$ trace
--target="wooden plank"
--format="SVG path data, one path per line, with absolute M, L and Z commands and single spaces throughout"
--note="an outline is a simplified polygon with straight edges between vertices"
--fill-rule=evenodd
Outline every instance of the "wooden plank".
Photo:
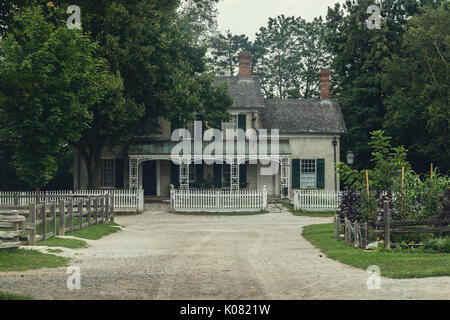
M 29 207 L 29 216 L 31 226 L 36 224 L 36 204 L 32 203 L 31 203 Z M 36 228 L 32 228 L 30 231 L 28 239 L 29 244 L 31 245 L 35 245 L 36 241 Z
M 0 231 L 0 238 L 5 239 L 12 239 L 23 235 L 24 231 L 25 230 L 15 230 L 11 231 Z
M 13 248 L 14 248 L 18 247 L 22 245 L 22 242 L 0 242 L 0 249 Z
M 56 234 L 56 201 L 52 201 L 51 204 L 52 204 L 50 208 L 51 218 L 51 231 L 55 236 Z
M 409 227 L 407 228 L 396 228 L 392 230 L 391 229 L 391 233 L 431 233 L 438 232 L 436 233 L 450 232 L 450 227 L 422 227 L 424 228 L 418 227 Z
M 64 236 L 65 232 L 65 227 L 64 229 L 65 221 L 65 206 L 66 204 L 64 199 L 61 199 L 59 203 L 59 233 L 57 233 L 61 236 Z
M 20 215 L 0 215 L 0 222 L 21 222 L 25 221 L 25 217 Z

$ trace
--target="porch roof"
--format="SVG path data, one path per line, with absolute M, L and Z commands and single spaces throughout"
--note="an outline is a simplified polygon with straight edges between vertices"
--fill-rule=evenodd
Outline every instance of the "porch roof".
M 180 142 L 166 141 L 159 142 L 150 142 L 135 144 L 130 145 L 128 153 L 130 155 L 171 155 L 172 149 Z M 275 155 L 291 155 L 289 141 L 279 141 L 279 152 Z M 271 143 L 272 142 L 268 141 L 266 154 L 271 156 L 272 147 Z M 245 141 L 245 155 L 250 155 L 249 146 L 249 141 Z M 226 147 L 227 144 L 225 140 L 223 143 L 223 154 L 226 155 L 227 154 Z M 203 142 L 203 146 L 202 150 L 204 151 L 206 147 L 213 142 Z M 257 143 L 257 154 L 260 154 L 260 145 L 261 144 Z M 194 153 L 194 143 L 192 140 L 191 148 L 191 152 Z M 237 147 L 235 141 L 234 146 L 234 154 L 237 154 Z M 253 152 L 251 155 L 255 155 Z

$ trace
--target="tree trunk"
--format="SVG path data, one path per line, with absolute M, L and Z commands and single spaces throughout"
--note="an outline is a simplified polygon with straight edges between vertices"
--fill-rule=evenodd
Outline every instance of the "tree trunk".
M 100 178 L 101 150 L 92 150 L 88 152 L 84 150 L 80 150 L 82 156 L 84 160 L 86 165 L 88 185 L 87 183 L 87 189 L 100 189 Z

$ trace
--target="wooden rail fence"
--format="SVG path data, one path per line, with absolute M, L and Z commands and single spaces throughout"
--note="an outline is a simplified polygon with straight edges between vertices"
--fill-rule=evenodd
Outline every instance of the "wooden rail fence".
M 7 214 L 0 214 L 0 249 L 7 248 L 11 248 L 18 247 L 23 243 L 19 240 L 24 236 L 24 229 L 25 217 L 19 215 L 17 211 L 12 212 Z
M 369 226 L 371 225 L 375 226 L 375 234 L 384 236 L 384 246 L 387 248 L 391 248 L 391 234 L 398 234 L 435 233 L 443 233 L 450 232 L 450 220 L 438 220 L 438 219 L 422 221 L 392 221 L 389 209 L 389 202 L 384 200 L 383 207 L 383 221 L 375 223 L 361 223 L 357 221 L 352 223 L 346 217 L 342 224 L 337 214 L 334 218 L 334 236 L 339 239 L 343 233 L 343 238 L 349 245 L 353 244 L 359 248 L 366 248 L 368 241 L 368 234 Z

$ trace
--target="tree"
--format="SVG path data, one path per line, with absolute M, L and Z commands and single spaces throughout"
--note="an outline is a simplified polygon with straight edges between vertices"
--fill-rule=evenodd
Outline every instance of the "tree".
M 236 75 L 236 71 L 239 61 L 238 54 L 243 51 L 251 51 L 252 45 L 247 36 L 243 35 L 233 35 L 229 29 L 226 34 L 219 33 L 210 39 L 211 53 L 212 57 L 209 62 L 210 68 L 220 74 L 228 75 L 232 76 Z
M 321 19 L 316 19 L 312 22 L 308 22 L 298 17 L 287 17 L 282 15 L 269 19 L 267 27 L 261 27 L 253 46 L 256 60 L 255 73 L 260 76 L 266 98 L 272 98 L 276 96 L 282 99 L 289 98 L 317 98 L 318 76 L 320 69 L 328 65 L 328 55 L 322 38 L 323 26 Z
M 332 92 L 335 98 L 339 99 L 346 124 L 349 132 L 343 137 L 341 152 L 343 157 L 350 148 L 356 155 L 356 167 L 360 169 L 370 167 L 369 132 L 382 128 L 385 118 L 387 93 L 383 91 L 381 81 L 383 74 L 383 60 L 390 59 L 401 50 L 400 42 L 405 31 L 405 24 L 411 16 L 418 12 L 420 6 L 427 3 L 440 2 L 433 0 L 386 0 L 382 2 L 381 11 L 381 29 L 368 29 L 366 25 L 366 19 L 371 15 L 367 13 L 367 8 L 374 3 L 370 0 L 361 0 L 353 1 L 348 0 L 341 6 L 338 2 L 333 9 L 328 8 L 326 41 L 333 58 L 332 68 L 333 72 Z
M 448 3 L 437 8 L 424 7 L 422 12 L 414 17 L 408 22 L 406 31 L 403 37 L 402 50 L 390 59 L 385 61 L 383 77 L 383 89 L 387 97 L 386 102 L 387 111 L 384 125 L 388 133 L 393 136 L 394 142 L 404 144 L 410 151 L 410 157 L 418 170 L 423 171 L 428 170 L 430 161 L 441 168 L 441 172 L 448 172 L 450 168 L 450 98 L 449 89 L 450 81 L 449 77 L 450 67 L 450 12 Z
M 86 128 L 92 117 L 88 107 L 102 99 L 104 89 L 98 75 L 105 74 L 104 61 L 95 57 L 96 46 L 91 43 L 90 39 L 77 30 L 69 30 L 65 25 L 57 27 L 45 20 L 42 8 L 27 9 L 23 10 L 14 20 L 14 27 L 0 43 L 0 57 L 2 61 L 0 68 L 0 139 L 13 148 L 13 160 L 17 175 L 35 189 L 45 186 L 57 170 L 56 159 L 63 146 L 70 142 L 75 142 L 80 138 L 82 130 Z

